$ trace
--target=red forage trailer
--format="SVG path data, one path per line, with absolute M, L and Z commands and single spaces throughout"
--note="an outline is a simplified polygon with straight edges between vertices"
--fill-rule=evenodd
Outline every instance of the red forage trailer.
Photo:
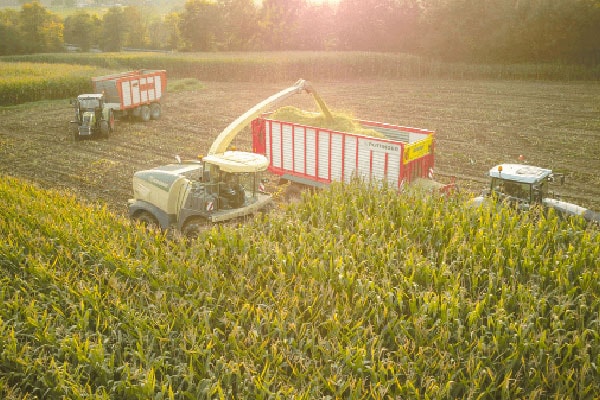
M 166 91 L 167 79 L 165 70 L 156 70 L 142 69 L 92 78 L 93 89 L 95 93 L 103 94 L 106 107 L 112 109 L 116 118 L 120 118 L 124 116 L 131 115 L 139 118 L 143 121 L 147 121 L 151 119 L 159 119 L 161 115 L 161 100 Z
M 419 178 L 432 178 L 434 163 L 434 132 L 426 129 L 392 125 L 386 123 L 358 120 L 363 127 L 373 129 L 380 133 L 383 137 L 373 137 L 348 132 L 344 132 L 270 119 L 266 114 L 252 121 L 253 151 L 266 156 L 269 161 L 269 170 L 285 180 L 315 187 L 325 186 L 335 181 L 348 182 L 356 178 L 366 181 L 385 181 L 400 190 L 404 184 L 410 183 Z

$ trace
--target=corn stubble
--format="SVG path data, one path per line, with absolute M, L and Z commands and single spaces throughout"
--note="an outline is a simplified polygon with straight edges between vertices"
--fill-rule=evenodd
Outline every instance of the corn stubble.
M 5 398 L 220 398 L 370 398 L 594 398 L 600 391 L 599 289 L 600 243 L 598 232 L 579 220 L 560 220 L 554 215 L 518 215 L 509 209 L 468 209 L 462 196 L 444 198 L 408 191 L 399 196 L 395 191 L 361 184 L 335 185 L 323 192 L 303 194 L 301 201 L 236 227 L 216 226 L 192 242 L 170 240 L 158 233 L 146 233 L 99 206 L 82 205 L 70 194 L 44 191 L 10 177 L 0 181 L 0 300 L 0 397 Z

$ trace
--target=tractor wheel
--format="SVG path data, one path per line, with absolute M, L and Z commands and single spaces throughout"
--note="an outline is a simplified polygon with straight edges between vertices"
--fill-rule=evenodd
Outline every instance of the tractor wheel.
M 161 107 L 160 103 L 152 103 L 150 107 L 151 118 L 154 120 L 156 120 L 160 119 L 161 115 Z
M 147 122 L 150 120 L 151 116 L 151 114 L 149 106 L 145 105 L 142 105 L 140 108 L 140 118 L 143 122 Z
M 146 211 L 141 211 L 134 216 L 133 219 L 135 222 L 141 225 L 148 231 L 155 231 L 159 229 L 159 224 L 157 219 L 150 212 Z
M 182 234 L 188 239 L 197 239 L 201 232 L 205 230 L 210 224 L 208 220 L 204 218 L 200 217 L 193 217 L 185 223 L 182 229 Z
M 105 120 L 102 120 L 100 123 L 100 132 L 102 137 L 107 138 L 108 138 L 110 133 L 110 129 L 109 122 Z
M 71 127 L 71 131 L 74 139 L 75 141 L 79 141 L 82 139 L 80 135 L 79 134 L 79 130 L 77 125 L 75 125 Z
M 111 108 L 109 111 L 109 116 L 108 120 L 109 124 L 109 128 L 110 132 L 116 132 L 115 117 L 113 112 Z

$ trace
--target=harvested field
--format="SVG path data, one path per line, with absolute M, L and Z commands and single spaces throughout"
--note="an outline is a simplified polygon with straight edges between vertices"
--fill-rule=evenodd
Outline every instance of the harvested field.
M 461 187 L 477 192 L 485 186 L 487 169 L 498 163 L 516 161 L 521 154 L 528 162 L 564 173 L 567 179 L 565 185 L 555 189 L 564 199 L 600 211 L 600 85 L 596 83 L 572 83 L 477 81 L 385 81 L 323 83 L 312 82 L 331 110 L 350 112 L 358 118 L 436 130 L 436 175 L 443 181 L 455 176 Z M 170 93 L 164 102 L 162 120 L 147 123 L 123 121 L 118 124 L 118 131 L 108 139 L 75 141 L 71 136 L 69 122 L 73 117 L 73 111 L 67 100 L 33 103 L 0 109 L 0 173 L 33 181 L 43 187 L 70 190 L 83 200 L 104 203 L 115 212 L 125 215 L 127 200 L 132 193 L 131 178 L 134 171 L 172 162 L 176 154 L 188 159 L 207 151 L 214 139 L 230 122 L 260 101 L 294 82 L 269 84 L 206 82 L 204 90 Z M 284 104 L 316 111 L 316 105 L 307 94 L 290 99 Z M 251 138 L 248 131 L 239 136 L 234 143 L 240 149 L 250 149 Z

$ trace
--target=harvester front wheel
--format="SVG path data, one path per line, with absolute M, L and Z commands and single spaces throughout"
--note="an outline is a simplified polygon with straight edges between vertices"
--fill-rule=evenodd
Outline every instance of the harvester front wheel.
M 154 120 L 156 120 L 160 119 L 161 115 L 161 107 L 160 103 L 152 103 L 150 107 L 151 118 Z
M 151 116 L 151 114 L 149 106 L 145 105 L 142 105 L 140 108 L 140 118 L 143 122 L 147 122 L 150 120 Z
M 158 221 L 150 212 L 146 211 L 141 211 L 134 216 L 134 221 L 138 223 L 144 227 L 148 231 L 154 231 L 159 229 L 159 225 Z

